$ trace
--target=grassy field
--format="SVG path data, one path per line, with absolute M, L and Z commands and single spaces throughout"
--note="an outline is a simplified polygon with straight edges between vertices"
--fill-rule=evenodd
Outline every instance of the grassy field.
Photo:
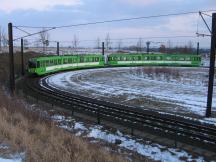
M 37 112 L 33 112 L 29 109 L 29 105 L 23 99 L 16 96 L 12 97 L 7 94 L 7 90 L 3 89 L 5 88 L 8 82 L 8 55 L 0 55 L 0 121 L 0 140 L 6 142 L 11 146 L 13 151 L 20 152 L 25 154 L 23 161 L 32 162 L 98 162 L 122 162 L 128 161 L 116 154 L 111 153 L 104 148 L 99 146 L 99 144 L 91 144 L 83 139 L 79 138 L 72 134 L 61 129 L 56 127 L 53 121 L 43 119 Z M 20 55 L 15 53 L 15 70 L 16 76 L 20 76 Z M 36 54 L 26 54 L 25 60 L 30 57 L 34 57 Z

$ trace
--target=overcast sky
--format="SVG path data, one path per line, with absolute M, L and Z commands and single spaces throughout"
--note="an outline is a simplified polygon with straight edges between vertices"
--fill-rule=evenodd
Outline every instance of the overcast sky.
M 108 20 L 144 16 L 192 11 L 207 10 L 216 9 L 216 0 L 0 0 L 0 25 L 6 29 L 8 22 L 12 22 L 15 25 L 46 26 L 56 26 L 74 24 Z M 156 37 L 160 36 L 193 35 L 197 32 L 197 25 L 199 32 L 209 34 L 207 29 L 198 14 L 193 14 L 189 15 L 177 16 L 149 19 L 145 19 L 122 22 L 110 23 L 86 26 L 69 28 L 65 29 L 60 29 L 50 32 L 51 40 L 68 41 L 72 41 L 74 34 L 79 37 L 80 45 L 84 45 L 87 42 L 82 42 L 82 40 L 93 40 L 99 37 L 103 40 L 108 32 L 111 38 L 126 38 L 131 37 L 135 38 L 142 37 Z M 193 38 L 147 39 L 143 41 L 151 40 L 155 42 L 166 42 L 170 39 L 173 43 L 173 45 L 181 45 L 186 43 L 190 40 L 194 42 L 194 45 L 198 40 L 201 42 L 201 46 L 209 48 L 210 38 L 205 38 Z M 18 37 L 24 34 L 15 29 L 14 30 L 14 37 Z M 211 27 L 211 17 L 206 17 L 208 23 Z M 38 31 L 40 29 L 33 29 L 35 30 L 26 29 L 30 32 Z M 133 40 L 123 40 L 125 44 L 129 43 Z M 36 37 L 32 37 L 28 39 L 33 39 Z

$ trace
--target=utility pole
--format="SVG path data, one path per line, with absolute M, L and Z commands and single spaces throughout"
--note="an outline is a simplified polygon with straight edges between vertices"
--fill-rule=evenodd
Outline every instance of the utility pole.
M 2 51 L 2 38 L 1 25 L 0 28 L 0 51 Z
M 148 41 L 146 43 L 147 47 L 147 51 L 148 55 L 149 53 L 150 49 L 149 51 L 150 43 L 152 42 Z
M 57 55 L 59 56 L 60 55 L 59 50 L 59 42 L 57 42 Z
M 12 23 L 9 23 L 8 26 L 8 36 L 9 52 L 9 66 L 10 72 L 9 76 L 10 75 L 9 79 L 10 85 L 10 90 L 12 95 L 14 94 L 15 88 L 15 83 L 14 68 L 14 60 L 13 45 L 13 27 Z
M 213 13 L 212 16 L 212 23 L 211 40 L 211 48 L 210 61 L 209 76 L 208 91 L 207 106 L 206 113 L 206 117 L 211 117 L 212 103 L 213 92 L 214 78 L 215 62 L 215 57 L 216 51 L 215 53 L 216 47 L 216 13 Z
M 199 55 L 199 42 L 197 42 L 197 55 Z
M 21 40 L 21 73 L 23 77 L 25 73 L 24 70 L 24 48 L 23 37 Z

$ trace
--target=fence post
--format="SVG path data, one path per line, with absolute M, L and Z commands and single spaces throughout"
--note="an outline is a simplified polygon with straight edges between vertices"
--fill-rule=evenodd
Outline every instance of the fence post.
M 211 117 L 212 103 L 213 92 L 214 80 L 215 61 L 215 55 L 216 51 L 215 53 L 216 47 L 216 13 L 213 13 L 212 16 L 212 23 L 211 40 L 211 47 L 210 62 L 209 75 L 208 92 L 207 102 L 206 117 Z
M 14 58 L 13 43 L 13 27 L 12 23 L 9 23 L 8 26 L 8 37 L 9 53 L 9 65 L 10 75 L 9 73 L 10 78 L 9 76 L 10 88 L 11 93 L 13 96 L 15 89 L 15 83 L 14 68 Z

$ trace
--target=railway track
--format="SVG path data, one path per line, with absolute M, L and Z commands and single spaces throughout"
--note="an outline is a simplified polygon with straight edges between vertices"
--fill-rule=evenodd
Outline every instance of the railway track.
M 59 90 L 47 84 L 46 77 L 41 79 L 29 78 L 27 79 L 25 88 L 27 92 L 34 97 L 39 98 L 56 105 L 61 106 L 67 109 L 71 110 L 72 113 L 76 112 L 85 114 L 96 117 L 99 124 L 102 121 L 108 121 L 125 126 L 133 130 L 137 130 L 146 132 L 154 134 L 187 144 L 194 145 L 213 151 L 216 151 L 216 128 L 211 125 L 204 125 L 197 121 L 190 120 L 185 118 L 168 114 L 162 114 L 158 112 L 147 109 L 145 110 L 134 107 L 118 104 L 103 101 L 86 97 L 76 94 L 74 94 Z

